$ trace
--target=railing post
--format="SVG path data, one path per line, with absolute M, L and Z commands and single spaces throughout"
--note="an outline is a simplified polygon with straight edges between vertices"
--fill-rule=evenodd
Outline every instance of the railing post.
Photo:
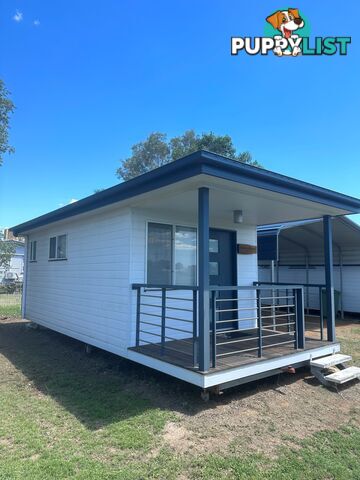
M 298 348 L 303 349 L 305 345 L 305 326 L 304 303 L 304 299 L 303 288 L 298 288 L 295 290 L 296 298 L 296 303 L 295 301 L 296 309 L 296 339 L 297 337 L 296 346 Z
M 287 313 L 287 324 L 288 322 L 287 329 L 288 333 L 292 332 L 291 331 L 291 324 L 290 326 L 291 318 L 290 314 L 289 299 L 289 291 L 290 290 L 286 289 L 286 294 L 285 292 L 286 297 Z
M 260 288 L 256 291 L 257 296 L 257 300 L 258 320 L 258 357 L 262 357 L 262 322 L 261 303 L 261 292 Z
M 216 366 L 216 351 L 217 347 L 216 330 L 216 322 L 217 320 L 216 315 L 217 317 L 216 310 L 216 292 L 214 289 L 211 293 L 211 309 L 212 341 L 212 367 L 215 368 Z
M 141 287 L 137 287 L 139 288 L 136 288 L 136 292 L 137 296 L 136 301 L 136 347 L 138 347 L 140 342 L 140 313 L 141 293 Z
M 323 291 L 323 287 L 319 287 L 319 299 L 320 317 L 320 337 L 322 341 L 324 338 L 324 320 L 323 301 L 323 297 L 322 293 Z
M 193 291 L 193 303 L 192 301 L 193 307 L 193 359 L 193 366 L 196 367 L 198 363 L 198 342 L 197 321 L 197 291 L 195 288 Z
M 161 316 L 161 355 L 164 355 L 165 347 L 165 333 L 166 327 L 165 323 L 166 313 L 166 288 L 161 288 L 162 293 Z
M 198 311 L 199 333 L 199 370 L 205 372 L 209 370 L 210 366 L 210 317 L 209 278 L 209 189 L 206 187 L 198 188 L 198 251 L 199 265 L 198 269 L 199 273 L 199 288 L 198 299 L 199 307 Z

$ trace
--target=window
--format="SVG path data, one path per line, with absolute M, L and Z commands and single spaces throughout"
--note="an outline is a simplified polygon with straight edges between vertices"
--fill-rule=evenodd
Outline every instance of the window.
M 216 239 L 211 239 L 210 237 L 209 242 L 209 252 L 212 253 L 219 253 L 219 247 L 218 240 Z
M 216 276 L 220 275 L 219 274 L 219 266 L 218 262 L 209 262 L 209 275 Z
M 50 237 L 49 252 L 49 260 L 65 260 L 66 258 L 67 236 L 65 235 L 61 235 L 54 237 Z
M 172 270 L 171 272 L 172 264 L 172 226 L 168 225 L 153 223 L 148 223 L 148 238 L 147 261 L 147 273 L 148 283 L 157 284 L 171 284 Z
M 170 285 L 173 283 L 177 285 L 196 285 L 196 257 L 197 253 L 196 246 L 197 242 L 196 235 L 196 229 L 189 227 L 174 226 L 166 224 L 148 223 L 147 256 L 147 279 L 148 283 Z
M 34 262 L 36 261 L 37 249 L 37 241 L 31 241 L 30 244 L 30 262 Z
M 175 283 L 177 285 L 196 285 L 196 257 L 197 253 L 196 249 L 197 245 L 196 230 L 195 228 L 175 226 L 175 233 Z

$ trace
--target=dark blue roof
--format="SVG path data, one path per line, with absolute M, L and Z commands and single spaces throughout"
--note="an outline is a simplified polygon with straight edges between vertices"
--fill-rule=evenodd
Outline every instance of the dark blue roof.
M 205 174 L 216 177 L 312 201 L 343 210 L 350 214 L 360 212 L 360 200 L 346 195 L 257 167 L 251 166 L 217 154 L 201 150 L 123 183 L 107 189 L 66 206 L 11 228 L 15 235 L 19 234 L 38 227 L 118 202 L 201 174 Z

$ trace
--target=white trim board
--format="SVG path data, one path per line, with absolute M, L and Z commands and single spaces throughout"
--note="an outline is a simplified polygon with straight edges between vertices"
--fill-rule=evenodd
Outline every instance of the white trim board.
M 224 371 L 202 374 L 189 370 L 128 349 L 128 358 L 136 362 L 198 386 L 202 388 L 208 388 L 230 382 L 239 379 L 252 376 L 266 372 L 308 361 L 312 359 L 336 353 L 340 351 L 340 344 L 336 343 L 312 349 L 293 353 L 285 356 L 272 359 L 259 361 L 244 366 L 232 368 Z

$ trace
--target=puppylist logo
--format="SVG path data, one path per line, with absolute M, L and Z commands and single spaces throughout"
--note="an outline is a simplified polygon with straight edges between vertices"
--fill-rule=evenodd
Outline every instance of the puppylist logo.
M 282 9 L 273 13 L 266 18 L 265 36 L 261 37 L 231 37 L 231 55 L 237 55 L 241 52 L 251 55 L 267 55 L 271 51 L 276 55 L 280 57 L 286 56 L 313 55 L 334 55 L 338 53 L 341 55 L 347 55 L 348 46 L 351 42 L 351 37 L 336 36 L 320 37 L 316 37 L 311 40 L 309 36 L 310 30 L 309 23 L 305 17 L 299 13 L 299 9 L 295 8 Z

